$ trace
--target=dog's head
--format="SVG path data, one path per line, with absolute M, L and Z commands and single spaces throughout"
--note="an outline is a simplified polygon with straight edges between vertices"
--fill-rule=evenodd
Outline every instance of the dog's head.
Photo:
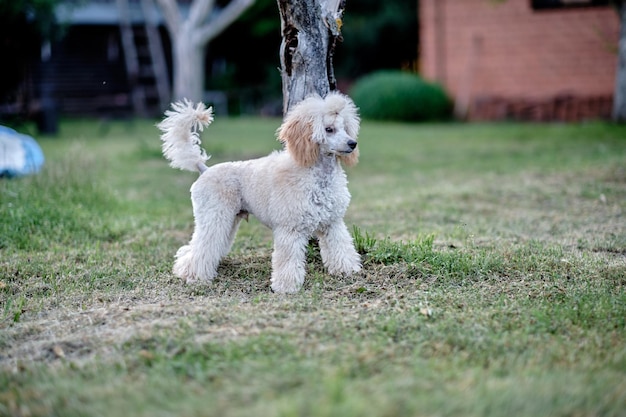
M 334 154 L 347 166 L 355 165 L 358 161 L 359 151 L 357 147 L 357 138 L 359 130 L 360 122 L 356 107 L 350 98 L 338 92 L 331 92 L 324 98 L 317 96 L 308 97 L 293 107 L 278 130 L 278 138 L 300 166 L 309 166 L 314 165 L 320 154 Z

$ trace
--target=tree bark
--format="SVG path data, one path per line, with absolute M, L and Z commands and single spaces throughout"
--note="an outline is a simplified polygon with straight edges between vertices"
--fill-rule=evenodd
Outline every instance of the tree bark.
M 622 0 L 617 7 L 620 18 L 620 35 L 618 47 L 618 59 L 615 83 L 614 96 L 613 112 L 612 116 L 614 121 L 619 122 L 626 122 L 626 5 Z
M 333 67 L 333 56 L 336 42 L 342 38 L 340 32 L 345 4 L 345 0 L 277 0 L 280 14 L 281 22 L 282 41 L 280 49 L 280 55 L 283 98 L 283 111 L 285 115 L 292 106 L 312 94 L 317 94 L 323 97 L 331 91 L 336 89 L 336 83 Z

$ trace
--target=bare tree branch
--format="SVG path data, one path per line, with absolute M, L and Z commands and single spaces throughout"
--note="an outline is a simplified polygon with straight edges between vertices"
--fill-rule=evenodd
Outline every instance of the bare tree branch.
M 202 101 L 205 76 L 204 62 L 206 45 L 229 25 L 233 23 L 245 10 L 253 4 L 255 0 L 232 0 L 222 9 L 215 9 L 215 0 L 192 0 L 189 10 L 189 14 L 183 17 L 180 6 L 176 0 L 156 0 L 162 11 L 170 37 L 172 43 L 174 99 L 188 98 L 193 101 Z
M 164 19 L 170 33 L 174 33 L 178 32 L 183 20 L 176 2 L 176 0 L 156 0 L 160 7 L 164 17 Z
M 207 18 L 213 10 L 215 2 L 214 0 L 193 0 L 190 7 L 189 18 L 189 22 L 192 27 L 201 27 L 205 22 Z
M 248 8 L 254 3 L 254 0 L 232 0 L 225 8 L 221 10 L 217 19 L 209 21 L 209 23 L 202 27 L 198 33 L 199 39 L 203 42 L 207 42 L 215 37 L 231 24 Z

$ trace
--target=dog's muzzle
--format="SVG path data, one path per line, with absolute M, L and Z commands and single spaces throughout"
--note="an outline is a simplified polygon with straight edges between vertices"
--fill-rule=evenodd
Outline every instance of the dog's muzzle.
M 357 146 L 357 142 L 351 139 L 350 140 L 346 142 L 348 149 L 347 149 L 341 152 L 343 153 L 348 154 L 352 153 Z
M 354 139 L 350 139 L 345 142 L 344 141 L 344 145 L 337 148 L 331 148 L 330 153 L 339 154 L 344 154 L 344 155 L 352 153 L 356 148 L 358 143 Z

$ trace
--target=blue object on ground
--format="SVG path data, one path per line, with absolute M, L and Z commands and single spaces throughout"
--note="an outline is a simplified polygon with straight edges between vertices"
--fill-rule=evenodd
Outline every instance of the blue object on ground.
M 44 155 L 38 143 L 30 136 L 18 132 L 10 128 L 0 125 L 0 177 L 15 177 L 38 173 L 44 162 Z

